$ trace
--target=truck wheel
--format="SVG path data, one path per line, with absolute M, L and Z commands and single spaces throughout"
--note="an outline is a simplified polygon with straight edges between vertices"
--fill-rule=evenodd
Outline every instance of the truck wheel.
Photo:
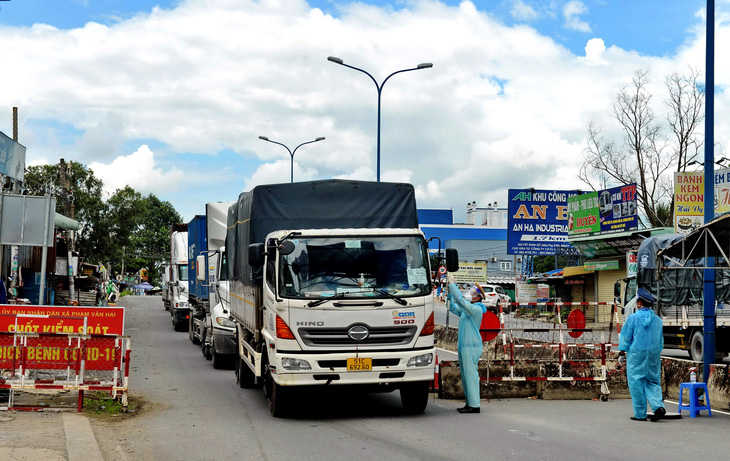
M 206 360 L 211 360 L 212 358 L 211 353 L 210 351 L 212 346 L 206 344 L 207 333 L 207 329 L 203 329 L 201 342 L 202 344 L 202 353 Z
M 427 406 L 429 393 L 429 382 L 416 382 L 412 383 L 407 383 L 402 386 L 400 390 L 401 401 L 404 408 L 407 413 L 414 414 L 422 413 Z
M 224 364 L 221 356 L 215 353 L 214 347 L 210 347 L 212 364 L 214 369 L 220 369 L 224 368 L 225 364 Z
M 697 331 L 692 334 L 690 345 L 690 349 L 689 353 L 692 360 L 700 362 L 703 361 L 703 334 L 701 331 Z
M 288 414 L 290 402 L 288 397 L 289 391 L 281 386 L 275 383 L 272 376 L 267 359 L 265 359 L 263 363 L 264 368 L 263 381 L 263 389 L 269 405 L 269 409 L 272 415 L 279 418 L 284 417 Z
M 236 372 L 237 382 L 240 388 L 251 388 L 255 386 L 255 374 L 241 358 L 236 356 Z
M 189 337 L 192 343 L 196 345 L 201 343 L 200 342 L 196 337 L 194 331 L 194 319 L 192 315 L 190 315 L 188 325 L 188 329 Z

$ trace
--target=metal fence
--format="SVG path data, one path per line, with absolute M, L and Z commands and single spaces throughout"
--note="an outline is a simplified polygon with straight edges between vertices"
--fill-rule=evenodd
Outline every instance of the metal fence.
M 79 390 L 79 412 L 84 391 L 107 391 L 115 398 L 121 398 L 122 405 L 126 408 L 129 382 L 129 364 L 131 353 L 130 337 L 72 334 L 49 334 L 29 332 L 21 333 L 0 333 L 0 389 L 10 389 L 7 409 L 13 409 L 13 392 L 32 389 L 59 390 Z
M 501 305 L 497 316 L 491 313 L 485 314 L 480 331 L 485 342 L 485 351 L 482 358 L 487 360 L 486 376 L 481 379 L 489 382 L 502 381 L 607 381 L 607 360 L 616 359 L 618 354 L 618 336 L 620 324 L 615 307 L 602 303 L 546 303 L 506 304 Z

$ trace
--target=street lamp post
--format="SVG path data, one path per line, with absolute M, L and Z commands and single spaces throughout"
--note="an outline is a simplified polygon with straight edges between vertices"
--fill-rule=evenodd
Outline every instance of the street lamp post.
M 405 69 L 394 72 L 384 79 L 382 83 L 378 84 L 376 80 L 371 74 L 364 70 L 344 63 L 342 59 L 330 56 L 327 59 L 332 62 L 341 65 L 364 73 L 370 77 L 375 84 L 378 92 L 377 132 L 377 167 L 376 171 L 377 175 L 377 182 L 380 182 L 380 131 L 381 97 L 382 89 L 386 82 L 393 76 L 399 73 L 430 68 L 433 67 L 433 63 L 422 63 L 413 68 Z
M 296 147 L 293 151 L 291 150 L 285 145 L 279 142 L 271 140 L 267 137 L 263 136 L 259 136 L 259 139 L 276 144 L 280 145 L 286 148 L 290 155 L 291 159 L 291 183 L 293 183 L 293 161 L 294 155 L 298 148 L 304 145 L 324 140 L 326 137 L 317 137 L 316 139 L 302 143 Z

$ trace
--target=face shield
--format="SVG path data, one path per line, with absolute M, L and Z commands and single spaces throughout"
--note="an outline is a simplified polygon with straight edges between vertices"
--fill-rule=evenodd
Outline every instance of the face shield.
M 484 297 L 481 291 L 478 287 L 474 286 L 473 286 L 469 288 L 469 289 L 465 294 L 465 298 L 472 300 L 476 297 L 480 300 L 480 301 L 484 299 Z

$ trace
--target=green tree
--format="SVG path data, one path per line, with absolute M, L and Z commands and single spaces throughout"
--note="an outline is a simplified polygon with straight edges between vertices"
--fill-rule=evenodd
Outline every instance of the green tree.
M 704 90 L 699 83 L 699 72 L 692 70 L 686 75 L 675 73 L 664 79 L 669 96 L 665 103 L 669 110 L 665 123 L 655 116 L 649 85 L 649 73 L 640 69 L 634 75 L 631 83 L 622 87 L 618 93 L 613 108 L 613 117 L 623 135 L 619 142 L 605 138 L 601 128 L 591 120 L 588 126 L 588 142 L 584 152 L 584 163 L 577 177 L 595 190 L 614 185 L 636 183 L 640 209 L 639 220 L 648 227 L 672 226 L 672 214 L 666 211 L 673 209 L 673 172 L 685 171 L 688 164 L 696 159 L 702 145 L 701 135 L 697 132 L 703 119 Z M 667 137 L 663 136 L 665 131 L 671 134 Z
M 152 193 L 144 198 L 144 211 L 138 228 L 131 238 L 131 246 L 139 257 L 130 267 L 136 270 L 147 267 L 150 283 L 159 284 L 161 267 L 169 258 L 170 251 L 169 236 L 170 224 L 182 222 L 182 218 L 169 201 L 162 201 Z
M 61 164 L 30 166 L 25 169 L 24 186 L 29 194 L 41 196 L 47 193 L 56 198 L 56 212 L 79 221 L 82 226 L 81 230 L 76 234 L 76 250 L 82 255 L 88 257 L 96 256 L 93 249 L 103 247 L 103 243 L 94 241 L 95 236 L 100 235 L 94 230 L 99 221 L 99 217 L 104 214 L 106 206 L 102 198 L 103 181 L 95 177 L 92 170 L 77 162 L 71 161 L 64 164 L 66 168 L 65 178 L 68 184 L 68 189 L 64 183 L 64 176 L 61 170 Z
M 102 197 L 103 182 L 94 176 L 93 171 L 80 163 L 72 161 L 55 165 L 30 166 L 26 168 L 24 184 L 29 194 L 34 195 L 48 194 L 57 198 L 56 211 L 80 222 L 83 228 L 76 235 L 76 250 L 81 258 L 93 264 L 111 264 L 113 275 L 121 272 L 123 264 L 127 273 L 135 273 L 146 267 L 151 282 L 159 282 L 161 265 L 169 256 L 169 229 L 171 224 L 181 222 L 182 218 L 170 202 L 161 200 L 153 194 L 144 197 L 129 186 L 119 189 L 105 202 Z M 62 169 L 65 165 L 65 176 Z

